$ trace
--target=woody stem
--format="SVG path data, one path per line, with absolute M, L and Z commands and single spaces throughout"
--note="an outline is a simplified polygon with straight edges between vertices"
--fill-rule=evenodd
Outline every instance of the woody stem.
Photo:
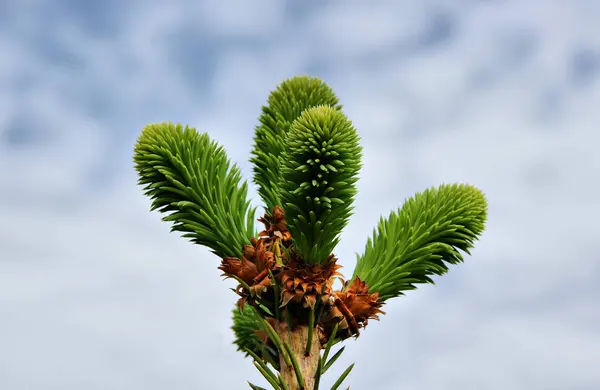
M 280 373 L 282 380 L 286 383 L 288 390 L 313 390 L 315 383 L 315 377 L 317 370 L 320 354 L 319 329 L 315 328 L 312 330 L 314 334 L 310 342 L 307 356 L 307 344 L 309 341 L 309 326 L 297 326 L 290 330 L 285 322 L 278 322 L 275 327 L 275 330 L 284 344 L 287 344 L 286 352 L 280 351 L 280 355 L 287 353 L 293 355 L 290 359 L 292 364 L 288 365 L 282 355 L 280 358 Z M 298 381 L 299 374 L 296 371 L 295 364 L 305 385 L 301 387 Z

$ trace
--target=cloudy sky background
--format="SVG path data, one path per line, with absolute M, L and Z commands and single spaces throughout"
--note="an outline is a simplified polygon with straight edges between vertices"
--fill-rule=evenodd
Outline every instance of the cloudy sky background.
M 357 366 L 346 382 L 354 389 L 592 390 L 600 388 L 600 333 L 599 188 L 600 2 L 594 0 L 400 1 L 151 1 L 3 0 L 0 7 L 0 388 L 6 390 L 243 389 L 247 380 L 265 384 L 252 365 L 232 345 L 230 313 L 236 298 L 219 276 L 217 257 L 171 233 L 137 186 L 131 159 L 133 145 L 144 124 L 161 121 L 183 122 L 211 134 L 250 180 L 249 152 L 256 119 L 270 91 L 285 78 L 302 73 L 322 78 L 334 88 L 362 137 L 365 156 L 355 214 L 336 252 L 349 275 L 357 252 L 361 252 L 377 221 L 417 191 L 446 182 L 468 182 L 485 191 L 490 204 L 488 229 L 467 261 L 436 281 L 386 305 L 387 315 L 370 325 L 358 341 L 349 341 L 347 351 L 324 381 L 328 386 L 351 361 Z M 260 204 L 253 185 L 254 204 Z

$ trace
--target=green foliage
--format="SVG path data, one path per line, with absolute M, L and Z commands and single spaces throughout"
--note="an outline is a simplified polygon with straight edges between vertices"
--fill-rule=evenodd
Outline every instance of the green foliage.
M 356 191 L 356 184 L 361 166 L 362 149 L 359 143 L 359 137 L 354 127 L 342 112 L 328 106 L 317 106 L 304 111 L 289 130 L 282 156 L 280 191 L 289 231 L 294 239 L 295 247 L 307 263 L 324 263 L 339 241 L 339 235 L 351 216 L 352 204 Z
M 183 232 L 183 237 L 189 238 L 195 243 L 209 247 L 218 257 L 240 256 L 243 245 L 248 243 L 254 231 L 254 212 L 247 198 L 247 182 L 239 186 L 241 174 L 235 163 L 229 170 L 230 163 L 224 150 L 206 134 L 199 134 L 195 129 L 169 123 L 147 125 L 143 130 L 134 149 L 134 163 L 139 176 L 139 184 L 144 186 L 145 193 L 153 200 L 151 209 L 169 214 L 162 219 L 173 223 L 171 230 Z
M 263 106 L 261 115 L 259 119 L 260 125 L 256 128 L 251 161 L 254 166 L 254 181 L 258 186 L 258 191 L 265 204 L 266 209 L 270 212 L 276 204 L 281 206 L 278 184 L 280 177 L 280 158 L 285 146 L 285 138 L 294 120 L 306 109 L 319 105 L 328 105 L 337 110 L 342 109 L 338 99 L 328 85 L 317 78 L 301 77 L 294 77 L 281 83 L 269 96 L 267 106 Z
M 338 99 L 329 86 L 317 78 L 295 77 L 282 82 L 269 96 L 267 106 L 263 107 L 255 133 L 252 157 L 254 181 L 269 213 L 276 204 L 284 209 L 287 226 L 297 251 L 307 264 L 323 264 L 333 251 L 352 213 L 362 155 L 359 136 L 352 124 L 342 112 Z M 145 193 L 152 201 L 151 209 L 166 214 L 162 219 L 172 223 L 171 230 L 180 232 L 195 243 L 209 247 L 218 257 L 241 257 L 242 248 L 254 234 L 254 209 L 247 198 L 247 183 L 241 181 L 241 173 L 235 164 L 231 165 L 224 150 L 206 134 L 199 134 L 195 129 L 170 123 L 150 124 L 144 128 L 134 148 L 134 164 Z M 467 253 L 484 229 L 487 216 L 487 204 L 484 194 L 473 186 L 453 184 L 428 189 L 409 199 L 386 219 L 382 217 L 357 262 L 352 279 L 359 278 L 368 284 L 370 293 L 379 293 L 380 302 L 398 296 L 422 283 L 433 283 L 432 276 L 447 273 L 449 264 L 463 262 L 462 252 Z M 274 388 L 287 388 L 282 378 L 271 371 L 267 363 L 280 370 L 280 356 L 287 366 L 293 366 L 300 386 L 304 383 L 297 359 L 287 341 L 281 339 L 269 321 L 280 320 L 279 298 L 281 285 L 273 284 L 275 320 L 263 318 L 260 310 L 245 303 L 243 311 L 236 307 L 233 311 L 233 327 L 236 348 L 254 359 L 254 365 Z M 331 347 L 343 338 L 335 338 L 339 326 L 336 322 L 317 364 L 316 389 L 321 377 L 340 356 L 344 347 L 329 358 Z M 313 312 L 308 321 L 310 330 L 306 349 L 309 353 L 316 319 Z M 352 364 L 333 385 L 336 389 L 352 370 Z M 247 283 L 233 275 L 246 290 L 251 290 Z M 276 281 L 270 270 L 268 276 Z M 286 307 L 285 315 L 291 315 Z M 263 389 L 251 384 L 252 388 Z
M 279 371 L 279 355 L 277 349 L 268 347 L 265 344 L 256 333 L 263 330 L 263 319 L 257 311 L 252 306 L 245 304 L 242 312 L 237 306 L 233 311 L 233 324 L 232 329 L 234 333 L 235 337 L 234 343 L 239 351 L 245 352 L 245 356 L 253 355 L 257 356 L 266 361 L 271 363 Z
M 387 220 L 381 218 L 377 228 L 368 240 L 365 252 L 362 256 L 358 256 L 353 278 L 357 276 L 368 284 L 370 293 L 379 292 L 381 300 L 403 295 L 402 291 L 415 289 L 414 283 L 434 283 L 429 276 L 445 274 L 448 269 L 447 264 L 454 264 L 464 261 L 459 249 L 468 254 L 474 242 L 483 231 L 487 215 L 487 203 L 483 193 L 473 186 L 454 184 L 431 188 L 407 200 L 400 210 L 391 213 Z

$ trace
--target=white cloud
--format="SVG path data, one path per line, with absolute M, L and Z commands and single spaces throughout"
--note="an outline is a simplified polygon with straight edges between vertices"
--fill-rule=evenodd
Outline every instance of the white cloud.
M 245 2 L 241 3 L 233 1 L 212 0 L 200 3 L 199 10 L 199 18 L 207 31 L 225 36 L 257 36 L 266 37 L 275 33 L 283 25 L 283 13 L 286 3 L 275 0 L 265 0 L 254 2 Z
M 366 6 L 356 3 L 333 3 L 295 19 L 286 18 L 287 6 L 270 2 L 234 7 L 227 3 L 175 3 L 124 9 L 117 35 L 90 36 L 75 22 L 42 27 L 32 9 L 21 8 L 0 32 L 0 47 L 5 59 L 0 65 L 0 84 L 13 86 L 0 94 L 0 139 L 4 139 L 17 111 L 23 113 L 29 127 L 39 127 L 28 144 L 0 147 L 0 262 L 0 381 L 5 389 L 206 388 L 240 388 L 247 380 L 262 383 L 250 362 L 234 351 L 229 319 L 235 296 L 218 277 L 218 258 L 170 233 L 135 185 L 129 146 L 145 123 L 168 120 L 190 123 L 224 144 L 231 159 L 250 177 L 249 153 L 253 128 L 269 91 L 284 78 L 313 69 L 335 89 L 362 137 L 365 157 L 354 219 L 345 231 L 337 254 L 348 277 L 352 272 L 355 251 L 361 252 L 377 221 L 413 193 L 443 182 L 470 182 L 482 188 L 490 201 L 489 227 L 470 258 L 443 277 L 386 305 L 387 316 L 369 326 L 359 340 L 353 341 L 324 384 L 329 384 L 351 361 L 358 363 L 348 381 L 352 388 L 405 389 L 414 388 L 593 389 L 600 381 L 591 365 L 599 359 L 600 340 L 594 332 L 600 323 L 595 306 L 597 266 L 594 225 L 600 214 L 595 197 L 600 160 L 594 151 L 600 83 L 590 75 L 586 86 L 573 84 L 573 59 L 580 51 L 599 51 L 596 3 L 583 1 L 549 5 L 539 2 L 449 2 Z M 185 72 L 183 60 L 170 54 L 174 44 L 214 57 L 215 73 Z M 448 12 L 452 25 L 448 37 L 428 46 L 419 45 L 431 31 L 435 13 Z M 90 187 L 91 170 L 117 160 L 109 188 Z M 209 51 L 179 40 L 184 28 L 212 45 Z M 51 37 L 62 51 L 42 55 L 34 43 Z M 73 62 L 56 61 L 61 52 Z M 60 7 L 55 20 L 65 20 Z

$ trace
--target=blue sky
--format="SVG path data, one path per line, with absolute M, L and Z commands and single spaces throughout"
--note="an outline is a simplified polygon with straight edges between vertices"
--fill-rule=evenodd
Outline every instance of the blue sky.
M 218 140 L 250 180 L 249 150 L 258 115 L 271 89 L 288 76 L 306 74 L 322 78 L 333 87 L 362 137 L 364 162 L 354 216 L 336 252 L 347 275 L 378 220 L 416 192 L 441 183 L 468 182 L 484 190 L 490 203 L 488 228 L 467 261 L 436 281 L 436 286 L 425 286 L 385 305 L 387 314 L 350 345 L 324 384 L 329 384 L 351 361 L 357 364 L 347 383 L 358 389 L 501 389 L 588 390 L 600 388 L 600 307 L 598 240 L 600 158 L 597 153 L 600 93 L 600 3 L 593 0 L 472 1 L 466 0 L 288 2 L 284 1 L 65 1 L 6 0 L 0 3 L 0 383 L 2 390 L 101 389 L 240 389 L 250 380 L 262 383 L 258 372 L 231 344 L 230 313 L 236 298 L 219 276 L 217 257 L 169 232 L 138 187 L 131 159 L 133 145 L 143 125 L 164 120 L 188 124 Z M 255 186 L 250 186 L 254 204 L 259 204 Z

